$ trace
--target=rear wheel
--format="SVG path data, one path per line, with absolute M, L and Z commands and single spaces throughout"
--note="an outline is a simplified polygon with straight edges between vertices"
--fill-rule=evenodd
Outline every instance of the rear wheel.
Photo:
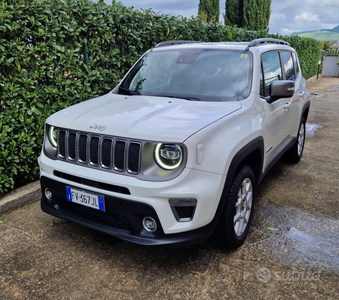
M 299 128 L 297 139 L 295 143 L 292 147 L 292 148 L 287 151 L 286 153 L 286 157 L 288 160 L 289 161 L 293 163 L 298 163 L 300 160 L 301 159 L 304 147 L 306 130 L 306 122 L 304 118 L 301 121 Z
M 227 199 L 226 206 L 220 221 L 220 236 L 222 245 L 229 249 L 235 249 L 242 245 L 247 235 L 249 230 L 253 212 L 253 208 L 255 193 L 255 178 L 253 172 L 250 167 L 244 166 L 234 177 L 231 189 Z

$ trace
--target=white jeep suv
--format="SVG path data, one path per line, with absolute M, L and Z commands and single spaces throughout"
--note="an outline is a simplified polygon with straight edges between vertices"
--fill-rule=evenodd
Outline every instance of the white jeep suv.
M 273 39 L 257 39 L 247 43 L 208 43 L 185 41 L 163 42 L 145 53 L 134 65 L 116 88 L 106 95 L 83 102 L 55 113 L 46 120 L 43 150 L 39 159 L 42 194 L 41 207 L 44 212 L 72 221 L 128 241 L 144 245 L 187 245 L 201 242 L 207 239 L 218 225 L 223 246 L 232 249 L 239 247 L 245 240 L 252 219 L 256 188 L 273 165 L 285 154 L 292 162 L 298 162 L 302 155 L 305 138 L 305 124 L 309 110 L 310 102 L 296 52 L 287 42 Z

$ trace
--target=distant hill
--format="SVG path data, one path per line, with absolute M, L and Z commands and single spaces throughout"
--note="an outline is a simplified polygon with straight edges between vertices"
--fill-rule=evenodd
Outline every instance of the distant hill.
M 323 29 L 319 31 L 328 31 L 332 32 L 339 33 L 339 25 L 334 28 L 332 29 Z
M 324 29 L 312 31 L 296 32 L 291 34 L 293 35 L 297 35 L 301 37 L 307 37 L 315 39 L 320 41 L 329 40 L 338 40 L 339 42 L 339 25 L 332 29 Z

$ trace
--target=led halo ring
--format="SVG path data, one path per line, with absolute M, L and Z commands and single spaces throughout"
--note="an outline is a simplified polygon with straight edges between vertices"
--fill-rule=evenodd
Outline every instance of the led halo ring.
M 169 165 L 163 162 L 163 160 L 160 155 L 161 147 L 164 144 L 162 143 L 158 143 L 155 148 L 155 160 L 158 165 L 162 168 L 166 170 L 173 170 L 179 167 L 182 161 L 182 151 L 180 146 L 176 144 L 169 144 L 172 146 L 176 146 L 176 147 L 180 152 L 180 157 L 179 161 L 175 164 L 173 165 Z
M 48 131 L 48 136 L 50 144 L 55 148 L 57 148 L 57 135 L 56 133 L 56 137 L 54 134 L 55 132 L 57 133 L 57 129 L 53 126 L 49 126 Z

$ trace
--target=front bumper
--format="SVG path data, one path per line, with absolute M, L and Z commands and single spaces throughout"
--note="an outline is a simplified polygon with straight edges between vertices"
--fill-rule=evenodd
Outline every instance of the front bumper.
M 43 211 L 55 216 L 67 219 L 131 242 L 146 245 L 167 245 L 174 244 L 181 245 L 198 243 L 211 235 L 215 226 L 214 222 L 226 178 L 220 174 L 187 168 L 176 178 L 163 182 L 145 181 L 133 177 L 116 174 L 48 158 L 42 153 L 39 158 L 40 174 L 43 198 L 41 204 Z M 66 201 L 66 186 L 105 196 L 106 215 L 93 209 L 81 208 L 82 206 Z M 170 206 L 170 199 L 196 199 L 196 205 L 193 220 L 182 222 L 177 220 Z M 154 233 L 147 232 L 143 227 L 142 221 L 145 216 L 150 216 L 157 222 L 158 228 Z M 48 201 L 44 195 L 44 190 L 47 186 L 53 193 L 53 201 Z M 123 224 L 127 218 L 130 225 L 126 227 L 119 225 L 120 220 Z M 105 221 L 99 220 L 102 216 Z M 118 221 L 114 221 L 116 217 Z
M 66 186 L 70 185 L 42 176 L 40 181 L 42 192 L 41 207 L 43 211 L 54 216 L 69 220 L 99 231 L 133 243 L 150 246 L 186 246 L 199 243 L 207 239 L 213 232 L 215 227 L 214 222 L 195 230 L 180 233 L 170 234 L 165 234 L 157 214 L 153 207 L 147 204 L 112 196 L 104 193 L 105 199 L 105 212 L 99 211 L 66 200 Z M 142 221 L 145 216 L 150 216 L 157 222 L 158 227 L 154 233 L 146 231 L 142 225 Z M 47 188 L 52 191 L 53 196 L 51 200 L 47 199 L 43 191 Z

